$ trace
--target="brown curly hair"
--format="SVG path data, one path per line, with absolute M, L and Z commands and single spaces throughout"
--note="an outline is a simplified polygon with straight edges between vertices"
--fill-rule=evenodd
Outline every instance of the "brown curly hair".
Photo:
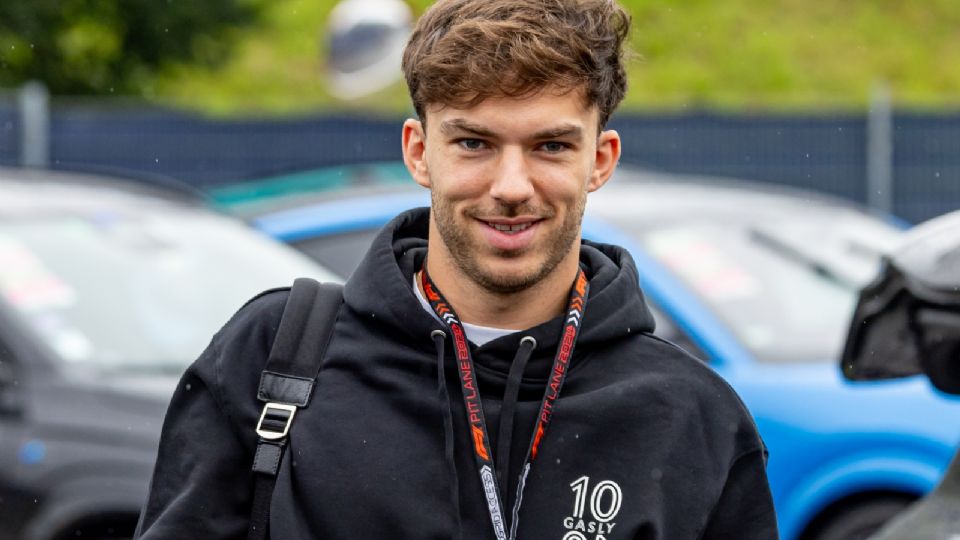
M 419 20 L 404 51 L 402 67 L 414 107 L 421 120 L 425 120 L 425 108 L 429 103 L 469 108 L 492 96 L 523 97 L 532 96 L 547 86 L 566 91 L 582 91 L 587 106 L 597 106 L 601 130 L 626 92 L 626 76 L 623 64 L 623 43 L 627 36 L 630 24 L 630 15 L 613 0 L 439 0 Z

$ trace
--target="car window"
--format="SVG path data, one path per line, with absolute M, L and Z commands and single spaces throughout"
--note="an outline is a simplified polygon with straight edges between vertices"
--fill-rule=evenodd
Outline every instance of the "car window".
M 775 223 L 751 224 L 740 221 L 722 222 L 691 219 L 660 223 L 621 220 L 619 224 L 629 229 L 651 255 L 669 269 L 708 305 L 759 360 L 773 362 L 833 360 L 840 355 L 858 290 L 877 274 L 881 252 L 895 244 L 901 233 L 884 222 L 849 211 L 839 211 L 830 220 L 807 220 L 802 217 L 787 218 Z
M 0 296 L 65 363 L 119 370 L 181 370 L 201 352 L 213 334 L 247 299 L 267 288 L 289 285 L 296 276 L 310 276 L 323 280 L 339 280 L 335 275 L 295 252 L 232 220 L 198 208 L 157 206 L 126 211 L 103 210 L 87 213 L 19 216 L 0 219 Z
M 379 229 L 363 229 L 342 233 L 318 236 L 294 242 L 292 245 L 340 276 L 345 279 L 353 273 L 370 246 Z

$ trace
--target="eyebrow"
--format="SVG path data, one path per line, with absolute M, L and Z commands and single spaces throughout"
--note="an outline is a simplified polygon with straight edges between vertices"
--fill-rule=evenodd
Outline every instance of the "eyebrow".
M 466 120 L 459 118 L 446 120 L 441 123 L 439 128 L 441 132 L 449 136 L 457 132 L 466 132 L 485 137 L 491 137 L 495 135 L 494 132 L 480 125 L 472 123 Z
M 580 138 L 583 131 L 581 127 L 573 124 L 563 124 L 558 126 L 546 129 L 535 133 L 532 138 L 538 140 L 543 139 L 566 138 Z
M 457 118 L 443 121 L 440 125 L 440 131 L 449 136 L 459 132 L 465 132 L 484 137 L 493 137 L 497 134 L 482 125 L 473 123 L 461 118 Z M 581 127 L 577 125 L 568 123 L 545 129 L 537 132 L 532 135 L 531 139 L 536 140 L 560 138 L 580 138 L 583 131 Z

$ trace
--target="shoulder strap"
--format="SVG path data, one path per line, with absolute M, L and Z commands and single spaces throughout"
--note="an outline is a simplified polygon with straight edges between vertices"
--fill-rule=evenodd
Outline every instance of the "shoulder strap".
M 288 298 L 266 366 L 262 374 L 257 398 L 264 402 L 276 402 L 305 407 L 309 404 L 315 380 L 319 372 L 321 358 L 332 335 L 333 326 L 342 300 L 342 285 L 327 283 L 321 284 L 311 278 L 300 278 L 295 281 Z
M 262 373 L 257 398 L 265 403 L 256 430 L 259 439 L 253 465 L 254 479 L 254 497 L 247 540 L 263 540 L 267 539 L 270 504 L 278 470 L 284 453 L 287 437 L 296 411 L 309 405 L 324 353 L 333 333 L 333 329 L 342 301 L 342 285 L 321 283 L 309 278 L 298 278 L 294 283 L 289 294 L 266 366 Z

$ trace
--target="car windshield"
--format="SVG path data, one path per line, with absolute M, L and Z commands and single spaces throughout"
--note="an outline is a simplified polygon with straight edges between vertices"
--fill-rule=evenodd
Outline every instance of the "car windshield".
M 753 223 L 741 220 L 688 219 L 660 223 L 619 220 L 620 225 L 630 230 L 648 252 L 694 291 L 728 326 L 757 359 L 768 362 L 789 362 L 831 360 L 838 358 L 843 346 L 859 289 L 875 277 L 879 269 L 880 255 L 894 246 L 902 232 L 885 222 L 848 209 L 838 208 L 828 217 L 784 217 L 775 222 Z
M 322 280 L 341 280 L 305 257 L 246 228 L 242 224 L 200 208 L 172 206 L 154 206 L 122 212 L 108 211 L 22 215 L 0 219 L 0 297 L 64 363 L 110 371 L 130 370 L 179 372 L 202 351 L 212 336 L 245 301 L 264 289 L 290 284 L 296 276 L 310 276 Z

